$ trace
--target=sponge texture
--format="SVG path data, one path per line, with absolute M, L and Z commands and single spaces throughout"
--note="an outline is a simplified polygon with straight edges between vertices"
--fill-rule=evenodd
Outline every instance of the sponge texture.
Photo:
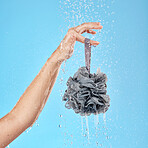
M 69 77 L 69 78 L 66 84 L 67 84 L 67 91 L 66 89 L 62 100 L 65 101 L 66 101 L 65 107 L 69 109 L 72 109 L 76 112 L 74 113 L 78 113 L 82 116 L 87 115 L 89 116 L 91 113 L 96 114 L 105 113 L 108 109 L 110 105 L 110 99 L 109 95 L 105 94 L 107 93 L 106 88 L 107 88 L 106 81 L 107 83 L 107 78 L 106 74 L 102 73 L 98 67 L 98 69 L 96 75 L 95 73 L 93 74 L 89 73 L 86 67 L 80 67 L 73 77 Z

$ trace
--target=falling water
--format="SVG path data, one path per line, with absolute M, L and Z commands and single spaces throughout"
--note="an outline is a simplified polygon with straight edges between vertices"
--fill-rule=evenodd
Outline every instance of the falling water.
M 95 130 L 96 137 L 98 137 L 98 126 L 99 122 L 98 115 L 97 113 L 94 117 Z
M 98 113 L 96 116 L 96 120 L 97 126 L 99 123 L 98 115 L 99 117 Z
M 60 5 L 60 14 L 58 15 L 64 16 L 64 20 L 65 22 L 64 26 L 60 26 L 61 31 L 62 35 L 61 37 L 62 39 L 65 34 L 65 30 L 72 27 L 79 25 L 85 22 L 100 22 L 104 27 L 102 30 L 98 30 L 98 34 L 94 35 L 85 34 L 85 37 L 95 40 L 96 40 L 100 41 L 100 45 L 96 47 L 102 50 L 94 50 L 93 53 L 95 55 L 99 55 L 99 58 L 96 59 L 96 62 L 99 60 L 99 66 L 109 67 L 108 68 L 108 73 L 112 74 L 111 73 L 111 71 L 113 71 L 112 67 L 117 65 L 117 63 L 113 62 L 114 60 L 111 55 L 115 50 L 114 35 L 115 37 L 114 25 L 116 22 L 116 15 L 115 17 L 116 12 L 114 12 L 113 6 L 115 2 L 115 0 L 108 1 L 102 0 L 92 1 L 94 0 L 61 0 L 59 1 Z M 81 56 L 82 54 L 83 56 L 83 50 L 76 50 L 79 48 L 81 49 L 81 45 L 79 46 L 78 44 L 78 48 L 75 48 L 73 57 L 75 56 L 76 58 Z M 83 62 L 83 57 L 78 60 L 74 58 L 70 59 L 73 60 L 73 65 L 77 67 L 80 65 L 80 61 Z M 92 63 L 92 67 L 95 65 L 97 68 L 96 63 L 94 63 Z
M 81 115 L 81 120 L 82 132 L 82 137 L 83 135 L 83 117 Z
M 86 128 L 87 134 L 88 142 L 89 144 L 89 130 L 88 119 L 87 115 L 85 115 L 86 123 Z
M 113 71 L 112 67 L 116 65 L 117 65 L 117 63 L 112 61 L 114 61 L 110 55 L 115 53 L 116 52 L 115 48 L 114 37 L 115 33 L 114 29 L 114 25 L 116 22 L 115 14 L 114 10 L 112 7 L 113 3 L 114 5 L 114 0 L 109 1 L 101 0 L 94 1 L 92 0 L 60 0 L 60 14 L 63 18 L 64 15 L 64 22 L 65 20 L 64 26 L 60 26 L 61 30 L 61 36 L 62 40 L 66 32 L 65 31 L 72 27 L 74 27 L 81 24 L 85 22 L 101 22 L 101 24 L 104 28 L 102 30 L 98 30 L 97 34 L 92 36 L 93 35 L 85 34 L 84 36 L 93 40 L 98 40 L 101 44 L 95 48 L 97 49 L 92 48 L 93 52 L 92 53 L 94 57 L 92 61 L 91 67 L 94 69 L 99 66 L 100 68 L 104 67 L 104 68 L 108 67 L 108 74 L 110 74 L 110 76 L 112 71 Z M 82 49 L 81 44 L 76 44 L 77 48 L 74 49 L 74 52 L 73 57 L 71 60 L 73 65 L 72 66 L 77 69 L 78 67 L 81 68 L 80 64 L 84 63 L 82 56 L 84 56 L 84 50 L 76 50 L 78 49 Z M 98 114 L 94 116 L 95 136 L 96 140 L 96 145 L 100 147 L 103 145 L 101 139 L 103 137 L 99 136 L 101 135 L 104 129 L 102 129 L 102 132 L 99 132 L 102 124 L 102 119 L 97 119 L 102 116 Z M 91 124 L 90 122 L 88 127 L 88 118 L 86 115 L 84 120 L 83 118 L 85 117 L 81 117 L 81 123 L 80 128 L 82 136 L 87 137 L 89 141 L 89 127 Z M 106 133 L 106 116 L 104 113 L 103 118 L 105 131 Z M 65 67 L 66 61 L 65 61 L 62 66 L 62 74 L 65 74 Z M 71 67 L 70 69 L 66 69 L 67 72 L 71 72 Z M 85 130 L 85 118 L 86 120 L 86 133 Z M 65 78 L 61 78 L 63 79 L 59 80 L 64 82 Z M 108 139 L 108 135 L 105 135 L 107 140 Z M 102 137 L 99 140 L 98 137 Z M 100 50 L 95 50 L 98 49 Z M 66 127 L 65 130 L 66 132 Z
M 106 129 L 106 114 L 104 112 L 103 117 L 105 127 Z
M 96 128 L 97 128 L 97 127 L 99 123 L 98 114 L 94 116 L 94 124 Z

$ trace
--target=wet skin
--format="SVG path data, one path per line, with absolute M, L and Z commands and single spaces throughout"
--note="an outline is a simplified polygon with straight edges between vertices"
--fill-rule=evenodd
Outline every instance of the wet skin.
M 69 59 L 72 55 L 74 50 L 74 46 L 77 40 L 78 42 L 84 43 L 85 38 L 81 35 L 85 32 L 92 34 L 96 34 L 97 33 L 91 29 L 102 29 L 102 27 L 99 22 L 90 22 L 88 23 L 84 23 L 76 27 L 70 28 L 58 47 L 47 60 L 43 67 L 22 95 L 14 107 L 10 112 L 0 119 L 0 148 L 1 148 L 5 147 L 15 139 L 23 132 L 29 127 L 32 126 L 37 119 L 39 115 L 44 107 L 48 99 L 53 87 L 59 72 L 61 65 L 63 61 Z M 90 42 L 92 46 L 93 45 L 97 46 L 100 42 L 91 40 Z

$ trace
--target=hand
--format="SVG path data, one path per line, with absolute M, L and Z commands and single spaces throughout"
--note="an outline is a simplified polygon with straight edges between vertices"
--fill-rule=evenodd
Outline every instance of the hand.
M 66 60 L 70 58 L 72 56 L 74 49 L 75 42 L 78 41 L 84 43 L 85 39 L 86 38 L 81 35 L 82 34 L 86 32 L 92 34 L 96 34 L 96 32 L 90 29 L 101 29 L 104 27 L 102 26 L 101 26 L 99 22 L 91 22 L 87 23 L 84 23 L 76 27 L 70 28 L 68 31 L 68 32 L 64 38 L 61 42 L 58 48 L 57 47 L 57 51 L 59 54 L 59 58 L 63 59 L 61 60 Z M 97 41 L 90 40 L 90 44 L 93 45 L 97 46 L 100 43 Z

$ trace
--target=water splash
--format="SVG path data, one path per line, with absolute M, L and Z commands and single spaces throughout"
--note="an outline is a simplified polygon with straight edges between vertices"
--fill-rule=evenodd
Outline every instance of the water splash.
M 39 123 L 37 121 L 35 122 L 36 126 L 39 126 Z
M 33 128 L 31 127 L 30 127 L 24 131 L 27 133 L 29 133 L 29 131 Z
M 113 4 L 114 6 L 115 1 L 113 0 L 110 1 L 100 0 L 95 1 L 91 0 L 74 0 L 76 1 L 70 0 L 60 0 L 60 14 L 59 15 L 64 16 L 65 23 L 63 27 L 62 31 L 66 28 L 70 28 L 81 24 L 87 22 L 100 22 L 104 27 L 101 31 L 101 33 L 98 33 L 92 37 L 92 35 L 86 34 L 85 33 L 85 37 L 89 38 L 94 38 L 94 40 L 98 40 L 100 43 L 100 45 L 96 47 L 100 49 L 101 50 L 96 50 L 91 54 L 98 55 L 99 55 L 99 60 L 100 66 L 103 66 L 108 68 L 108 73 L 111 75 L 115 68 L 113 70 L 113 66 L 116 66 L 115 59 L 116 61 L 117 57 L 113 57 L 109 55 L 114 53 L 112 52 L 116 52 L 115 49 L 115 41 L 114 39 L 115 35 L 114 26 L 115 28 L 115 23 L 117 19 L 115 14 Z M 77 66 L 81 63 L 83 62 L 82 58 L 79 58 L 79 61 L 74 58 L 72 60 L 74 61 L 73 66 Z M 84 54 L 83 53 L 81 49 L 75 52 L 75 57 L 79 57 Z M 92 65 L 98 63 L 96 59 L 96 63 L 92 63 Z M 63 26 L 59 27 L 62 28 L 62 27 Z M 62 32 L 63 33 L 65 34 L 66 33 Z M 82 47 L 77 48 L 78 49 Z M 80 51 L 80 53 L 77 52 Z
M 64 22 L 65 20 L 64 26 L 60 26 L 61 32 L 61 39 L 63 39 L 63 37 L 68 29 L 86 22 L 99 22 L 103 25 L 103 29 L 102 30 L 98 30 L 97 34 L 93 36 L 88 34 L 85 34 L 84 36 L 93 40 L 97 40 L 101 43 L 97 47 L 99 50 L 92 48 L 93 52 L 92 51 L 92 55 L 94 58 L 91 65 L 92 69 L 96 69 L 94 68 L 97 67 L 99 62 L 99 67 L 107 68 L 107 74 L 111 75 L 116 69 L 115 65 L 116 66 L 119 59 L 115 57 L 109 55 L 115 55 L 116 50 L 114 37 L 116 33 L 114 30 L 114 26 L 117 20 L 115 14 L 113 5 L 115 1 L 113 0 L 110 1 L 100 0 L 95 1 L 91 0 L 60 0 L 60 14 L 63 18 L 64 15 Z M 71 66 L 74 70 L 81 66 L 84 62 L 83 58 L 84 56 L 84 51 L 82 46 L 84 46 L 81 44 L 77 44 L 75 50 L 74 48 L 74 53 L 71 59 L 73 61 Z M 97 136 L 99 136 L 102 132 L 107 130 L 106 125 L 106 116 L 104 113 L 103 117 L 104 125 L 105 125 L 102 130 L 101 128 L 102 123 L 102 119 L 97 119 L 102 115 L 96 115 L 94 118 L 94 122 L 95 126 L 96 136 L 94 135 L 96 139 L 96 143 L 95 144 L 100 147 L 105 144 L 101 141 L 98 141 Z M 84 117 L 81 117 L 81 123 L 80 128 L 83 136 L 88 138 L 89 140 L 89 132 L 88 121 L 87 117 L 83 120 Z M 63 70 L 62 74 L 65 74 L 65 65 L 66 61 L 65 62 L 62 66 L 63 67 L 62 72 Z M 63 81 L 64 85 L 65 83 L 65 78 L 64 78 L 60 80 L 61 85 Z M 85 120 L 86 118 L 86 124 L 87 130 L 85 134 Z M 66 69 L 67 73 L 71 72 L 71 68 L 70 69 Z M 106 135 L 104 135 L 106 139 L 110 138 Z

